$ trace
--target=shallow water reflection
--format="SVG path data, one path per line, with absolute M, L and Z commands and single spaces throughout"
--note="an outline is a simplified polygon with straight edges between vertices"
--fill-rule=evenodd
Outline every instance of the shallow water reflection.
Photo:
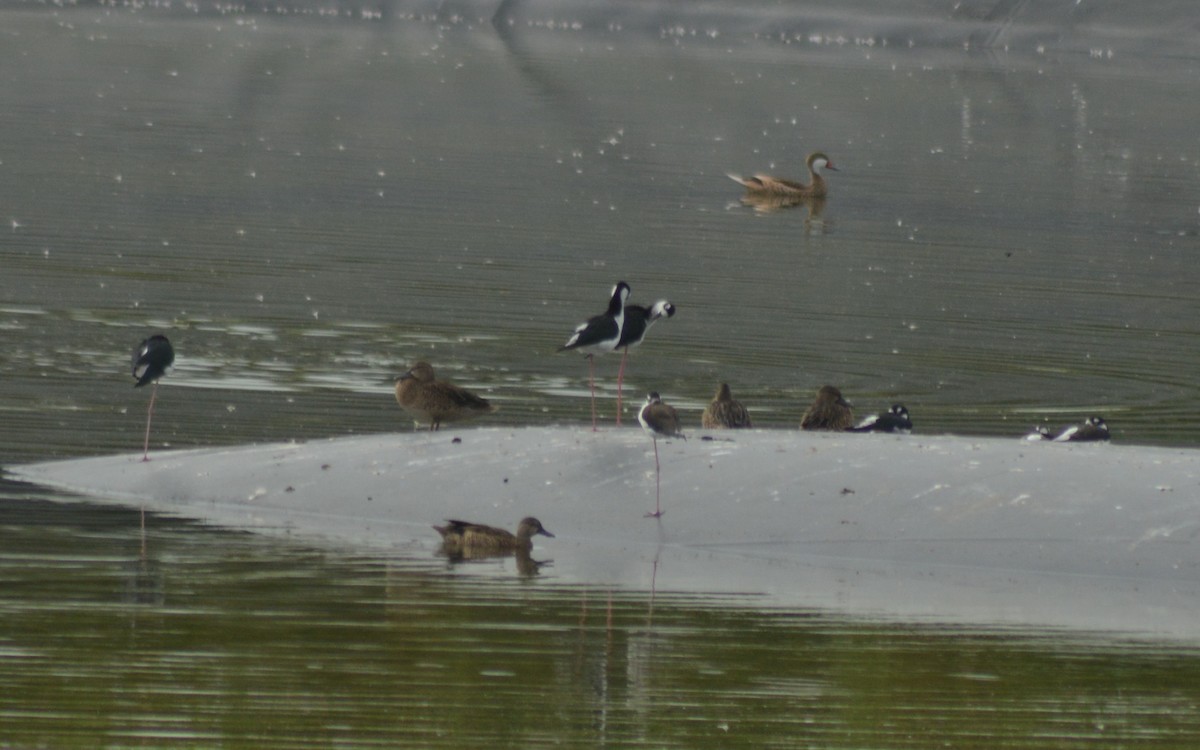
M 151 515 L 143 555 L 136 511 L 56 503 L 10 492 L 0 516 L 0 573 L 7 594 L 0 601 L 5 688 L 0 694 L 0 737 L 13 746 L 242 746 L 251 747 L 482 746 L 831 747 L 1189 747 L 1200 739 L 1200 656 L 1189 648 L 1061 633 L 972 630 L 846 620 L 824 612 L 760 609 L 754 600 L 583 588 L 555 583 L 551 567 L 535 578 L 520 577 L 511 560 L 449 567 L 431 542 L 402 556 L 370 557 L 214 530 Z

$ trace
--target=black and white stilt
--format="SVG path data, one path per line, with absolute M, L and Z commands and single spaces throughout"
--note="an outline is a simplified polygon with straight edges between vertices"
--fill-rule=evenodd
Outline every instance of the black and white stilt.
M 868 432 L 911 433 L 913 428 L 912 422 L 907 408 L 901 404 L 893 404 L 887 412 L 867 417 L 849 430 L 853 432 Z
M 621 339 L 625 318 L 625 305 L 630 292 L 630 286 L 621 280 L 613 288 L 607 310 L 602 314 L 594 316 L 577 326 L 565 344 L 558 351 L 577 350 L 585 353 L 589 361 L 589 385 L 591 393 L 592 427 L 596 431 L 594 356 L 615 351 Z
M 659 300 L 648 308 L 638 305 L 626 305 L 625 316 L 621 337 L 617 345 L 623 352 L 617 380 L 617 425 L 621 425 L 622 405 L 623 375 L 630 348 L 640 345 L 649 329 L 659 319 L 672 317 L 676 311 L 675 305 L 666 300 Z

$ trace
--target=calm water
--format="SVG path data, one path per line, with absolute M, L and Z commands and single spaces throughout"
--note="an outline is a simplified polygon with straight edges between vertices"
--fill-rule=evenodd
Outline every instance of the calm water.
M 630 359 L 627 392 L 660 391 L 691 419 L 724 379 L 765 426 L 793 426 L 819 384 L 835 382 L 866 412 L 904 400 L 921 430 L 1017 435 L 1038 419 L 1063 424 L 1100 412 L 1121 442 L 1200 444 L 1195 374 L 1200 363 L 1200 141 L 1195 87 L 1200 51 L 1174 37 L 1055 35 L 1015 23 L 987 49 L 954 22 L 930 27 L 850 16 L 795 20 L 777 6 L 680 18 L 670 4 L 626 16 L 534 5 L 494 28 L 473 5 L 457 16 L 425 6 L 130 4 L 117 9 L 12 3 L 0 7 L 0 87 L 5 133 L 0 155 L 0 465 L 139 447 L 146 394 L 129 389 L 128 350 L 151 330 L 166 331 L 180 354 L 156 409 L 156 442 L 184 447 L 386 431 L 408 427 L 391 398 L 390 378 L 421 357 L 458 382 L 489 391 L 506 423 L 585 421 L 587 365 L 554 349 L 625 278 L 640 303 L 668 297 L 680 308 Z M 2 484 L 0 746 L 498 746 L 1194 748 L 1200 738 L 1200 655 L 1193 648 L 1055 633 L 976 632 L 845 620 L 830 612 L 771 611 L 767 602 L 583 589 L 489 565 L 450 569 L 423 545 L 406 557 L 374 559 L 151 518 L 143 545 L 135 514 Z M 800 177 L 805 154 L 818 148 L 838 164 L 824 211 L 753 212 L 724 173 L 766 171 Z M 612 415 L 616 360 L 600 361 L 603 408 Z

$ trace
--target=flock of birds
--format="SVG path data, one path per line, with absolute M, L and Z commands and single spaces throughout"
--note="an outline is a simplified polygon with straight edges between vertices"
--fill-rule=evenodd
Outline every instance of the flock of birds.
M 647 306 L 629 304 L 630 286 L 622 280 L 613 287 L 606 311 L 579 324 L 558 351 L 584 352 L 589 363 L 592 429 L 597 431 L 595 392 L 595 355 L 623 351 L 617 382 L 617 425 L 621 425 L 623 377 L 629 350 L 641 344 L 653 323 L 676 314 L 676 306 L 664 299 Z M 396 379 L 395 394 L 398 405 L 437 431 L 442 423 L 467 419 L 497 410 L 488 400 L 466 389 L 437 378 L 429 362 L 419 361 Z M 801 418 L 801 430 L 908 433 L 914 428 L 907 408 L 898 402 L 885 412 L 855 423 L 850 402 L 833 385 L 824 385 Z M 454 557 L 529 552 L 533 535 L 552 536 L 535 517 L 521 520 L 516 534 L 491 526 L 455 520 L 434 527 L 443 537 L 443 551 Z M 792 205 L 826 198 L 828 188 L 820 170 L 837 170 L 826 154 L 817 151 L 806 158 L 810 181 L 806 184 L 761 174 L 750 177 L 728 175 L 747 189 L 744 201 L 755 204 Z M 147 418 L 142 461 L 149 461 L 149 435 L 158 382 L 174 362 L 175 353 L 167 338 L 158 333 L 142 341 L 133 353 L 133 373 L 136 387 L 153 384 Z M 637 415 L 640 424 L 653 440 L 656 472 L 656 508 L 645 517 L 661 517 L 661 468 L 657 447 L 658 438 L 685 438 L 677 411 L 662 400 L 658 392 L 651 392 Z M 704 429 L 737 429 L 753 427 L 747 408 L 733 397 L 728 383 L 723 383 L 701 415 Z M 1091 417 L 1082 424 L 1070 426 L 1054 433 L 1039 425 L 1025 438 L 1034 441 L 1094 441 L 1110 439 L 1104 418 Z

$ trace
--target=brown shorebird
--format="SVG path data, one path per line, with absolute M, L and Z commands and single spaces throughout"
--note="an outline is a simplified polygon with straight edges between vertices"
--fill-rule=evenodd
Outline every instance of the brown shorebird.
M 408 371 L 396 379 L 395 397 L 401 407 L 417 416 L 420 420 L 429 422 L 431 431 L 439 429 L 442 422 L 458 421 L 474 417 L 484 413 L 493 412 L 498 408 L 485 399 L 468 390 L 444 381 L 436 380 L 433 368 L 429 363 L 420 360 Z
M 722 383 L 715 396 L 705 409 L 702 415 L 702 426 L 707 429 L 715 429 L 728 428 L 732 429 L 752 427 L 750 415 L 742 403 L 733 398 L 728 383 Z
M 850 403 L 844 399 L 839 389 L 830 385 L 825 385 L 819 391 L 817 397 L 802 417 L 801 424 L 801 429 L 808 430 L 818 430 L 841 431 L 849 429 L 853 426 L 853 417 Z
M 665 438 L 678 437 L 686 440 L 686 436 L 680 431 L 678 415 L 674 408 L 662 402 L 660 395 L 655 391 L 648 395 L 646 403 L 639 413 L 638 419 L 644 430 L 650 434 L 653 440 L 656 465 L 656 510 L 652 513 L 645 513 L 646 517 L 659 517 L 663 514 L 660 503 L 660 485 L 661 473 L 657 447 L 657 440 L 660 436 Z

